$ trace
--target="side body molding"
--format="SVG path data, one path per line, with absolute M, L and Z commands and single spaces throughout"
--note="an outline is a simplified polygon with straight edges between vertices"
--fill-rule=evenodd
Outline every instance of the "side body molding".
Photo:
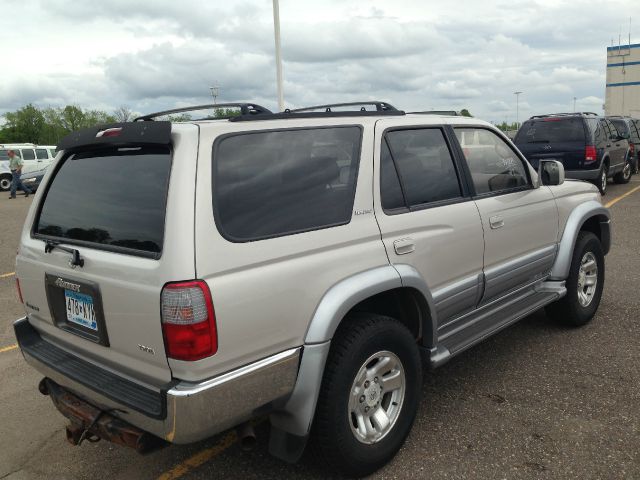
M 358 303 L 374 295 L 390 290 L 407 286 L 415 288 L 425 295 L 431 314 L 435 313 L 432 297 L 426 288 L 424 281 L 412 267 L 403 268 L 385 265 L 356 274 L 341 281 L 328 290 L 318 305 L 308 328 L 295 387 L 283 407 L 270 415 L 271 431 L 269 450 L 275 456 L 290 462 L 296 461 L 302 453 L 310 431 L 321 386 L 322 378 L 330 347 L 330 341 L 344 316 Z M 400 272 L 406 273 L 409 277 L 406 283 Z
M 557 257 L 551 271 L 550 280 L 565 280 L 568 276 L 574 248 L 578 234 L 583 224 L 589 219 L 593 217 L 597 217 L 600 224 L 602 236 L 602 245 L 605 256 L 609 251 L 611 243 L 610 220 L 610 213 L 608 209 L 595 200 L 591 200 L 580 205 L 573 210 L 566 223 L 562 237 L 560 241 Z

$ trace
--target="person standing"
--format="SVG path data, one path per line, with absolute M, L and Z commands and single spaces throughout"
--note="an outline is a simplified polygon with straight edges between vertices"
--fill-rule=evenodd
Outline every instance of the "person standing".
M 13 150 L 8 150 L 9 162 L 9 167 L 11 171 L 12 175 L 12 180 L 10 192 L 10 199 L 16 198 L 16 192 L 18 188 L 22 190 L 25 194 L 25 198 L 29 196 L 32 192 L 29 188 L 24 186 L 20 178 L 21 173 L 23 164 L 22 158 L 16 154 Z

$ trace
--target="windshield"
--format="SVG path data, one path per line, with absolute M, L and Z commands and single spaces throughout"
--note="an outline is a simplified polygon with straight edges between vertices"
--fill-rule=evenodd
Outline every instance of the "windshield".
M 549 118 L 530 120 L 524 123 L 518 133 L 515 141 L 520 144 L 533 143 L 585 142 L 585 132 L 582 118 L 569 118 L 549 117 Z
M 76 153 L 66 158 L 52 180 L 42 204 L 41 210 L 34 233 L 49 237 L 67 239 L 83 244 L 97 244 L 108 250 L 130 250 L 153 254 L 144 256 L 159 257 L 163 243 L 166 203 L 171 162 L 170 150 L 165 147 L 147 148 L 125 148 Z

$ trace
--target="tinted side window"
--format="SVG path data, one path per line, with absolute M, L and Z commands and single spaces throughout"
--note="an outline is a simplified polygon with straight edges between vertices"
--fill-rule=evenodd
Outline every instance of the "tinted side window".
M 406 207 L 397 172 L 386 141 L 383 139 L 381 152 L 380 179 L 381 196 L 382 206 L 384 210 L 389 210 Z
M 386 134 L 391 155 L 401 179 L 407 202 L 410 206 L 462 197 L 460 186 L 452 157 L 441 129 L 416 129 L 392 131 Z
M 37 159 L 48 159 L 47 149 L 37 149 L 35 150 Z
M 606 121 L 604 119 L 600 121 L 603 129 L 605 133 L 605 139 L 609 140 L 614 134 L 614 132 L 611 127 L 610 122 Z
M 216 222 L 222 234 L 233 241 L 249 241 L 329 227 L 348 223 L 351 218 L 355 191 L 361 139 L 360 127 L 336 127 L 247 133 L 224 137 L 214 145 L 212 184 Z
M 34 160 L 35 158 L 35 154 L 33 149 L 23 149 L 21 150 L 22 154 L 22 159 L 25 160 Z
M 456 128 L 455 131 L 462 148 L 471 173 L 476 192 L 480 194 L 521 188 L 529 185 L 525 167 L 522 161 L 515 153 L 503 140 L 490 130 L 474 128 Z
M 0 161 L 5 160 L 9 160 L 8 154 L 8 150 L 6 149 L 0 149 Z
M 597 121 L 597 124 L 594 137 L 596 145 L 603 146 L 601 145 L 607 141 L 607 139 L 608 135 L 602 121 Z

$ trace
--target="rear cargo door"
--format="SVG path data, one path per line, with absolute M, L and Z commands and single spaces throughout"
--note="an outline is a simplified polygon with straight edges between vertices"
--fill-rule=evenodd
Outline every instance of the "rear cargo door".
M 562 162 L 566 170 L 573 170 L 581 168 L 585 156 L 586 136 L 584 121 L 579 117 L 547 117 L 526 121 L 519 131 L 515 139 L 515 144 L 536 170 L 541 159 L 552 159 Z
M 177 133 L 167 123 L 162 136 L 154 141 L 140 141 L 134 136 L 119 142 L 104 142 L 97 145 L 72 144 L 57 163 L 40 200 L 29 213 L 17 261 L 17 273 L 30 323 L 48 340 L 87 360 L 149 385 L 161 385 L 172 379 L 164 349 L 160 315 L 160 295 L 163 285 L 170 280 L 194 278 L 193 227 L 193 208 L 180 209 L 174 200 L 187 196 L 185 205 L 193 205 L 197 135 L 197 126 L 183 125 Z M 147 129 L 140 137 L 154 137 Z M 144 128 L 136 124 L 128 124 L 134 129 Z

